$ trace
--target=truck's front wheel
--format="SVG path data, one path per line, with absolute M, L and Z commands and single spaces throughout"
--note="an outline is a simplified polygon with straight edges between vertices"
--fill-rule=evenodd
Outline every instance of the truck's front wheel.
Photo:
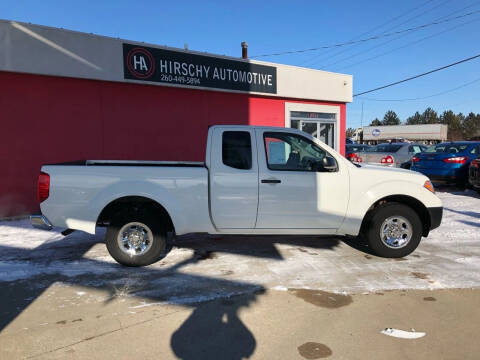
M 159 260 L 166 250 L 167 231 L 162 221 L 152 216 L 139 214 L 126 214 L 115 217 L 107 228 L 106 239 L 107 248 L 111 256 L 118 262 L 123 265 L 130 266 L 143 266 L 151 264 Z
M 417 248 L 421 239 L 422 233 L 422 224 L 420 219 L 416 212 L 411 208 L 405 205 L 397 203 L 386 203 L 375 208 L 374 211 L 366 225 L 365 233 L 367 242 L 369 246 L 375 254 L 382 257 L 397 258 L 407 256 Z

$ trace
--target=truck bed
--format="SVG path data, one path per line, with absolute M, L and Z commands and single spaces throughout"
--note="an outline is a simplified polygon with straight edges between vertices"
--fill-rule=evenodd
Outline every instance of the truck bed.
M 163 161 L 141 160 L 77 160 L 79 161 L 66 162 L 62 163 L 46 164 L 46 166 L 161 166 L 184 167 L 205 167 L 205 162 L 179 161 Z
M 42 212 L 55 226 L 81 230 L 94 234 L 97 220 L 102 210 L 112 201 L 125 197 L 144 197 L 152 200 L 169 209 L 173 221 L 178 222 L 178 233 L 191 232 L 206 232 L 211 231 L 211 225 L 208 206 L 208 170 L 204 163 L 195 162 L 93 160 L 86 160 L 70 163 L 44 165 L 41 170 L 50 175 L 50 191 L 49 196 L 40 206 Z

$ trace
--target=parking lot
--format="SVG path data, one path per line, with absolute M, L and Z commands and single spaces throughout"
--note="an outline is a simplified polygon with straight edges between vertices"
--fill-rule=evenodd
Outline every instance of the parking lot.
M 439 189 L 438 194 L 444 204 L 444 217 L 441 227 L 433 231 L 409 257 L 400 259 L 377 258 L 357 239 L 286 236 L 218 236 L 190 235 L 178 238 L 166 258 L 146 268 L 128 268 L 120 266 L 110 258 L 103 243 L 103 230 L 92 236 L 78 231 L 64 237 L 58 231 L 46 232 L 32 229 L 27 219 L 0 222 L 0 303 L 0 358 L 72 358 L 86 356 L 93 358 L 180 358 L 189 359 L 210 358 L 223 353 L 219 358 L 267 358 L 274 351 L 276 358 L 365 358 L 360 351 L 370 351 L 370 359 L 388 355 L 394 358 L 414 358 L 420 354 L 438 353 L 446 358 L 474 358 L 480 349 L 475 339 L 480 321 L 478 312 L 480 277 L 480 198 L 472 190 Z M 413 340 L 389 338 L 379 332 L 386 326 L 427 332 L 424 338 Z M 384 352 L 374 350 L 380 344 Z

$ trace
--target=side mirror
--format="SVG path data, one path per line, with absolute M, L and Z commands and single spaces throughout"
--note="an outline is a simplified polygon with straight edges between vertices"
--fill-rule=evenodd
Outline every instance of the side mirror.
M 337 169 L 337 164 L 334 158 L 329 156 L 325 156 L 322 161 L 322 165 L 324 169 L 330 172 L 336 171 Z

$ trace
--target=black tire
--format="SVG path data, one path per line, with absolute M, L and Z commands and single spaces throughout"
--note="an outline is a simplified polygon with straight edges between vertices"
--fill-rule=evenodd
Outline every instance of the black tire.
M 413 252 L 419 245 L 423 233 L 422 223 L 416 212 L 408 206 L 398 203 L 386 203 L 375 208 L 366 221 L 364 232 L 368 246 L 376 256 L 390 258 L 398 258 L 406 256 Z M 390 247 L 382 240 L 381 233 L 381 227 L 387 219 L 396 217 L 397 216 L 402 217 L 410 222 L 411 230 L 411 235 L 410 239 L 405 245 L 398 247 Z
M 459 181 L 455 183 L 455 186 L 461 191 L 462 191 L 466 190 L 467 186 L 468 186 L 466 181 Z
M 106 244 L 108 251 L 113 258 L 119 263 L 126 266 L 144 266 L 149 265 L 157 261 L 166 253 L 167 245 L 167 228 L 160 217 L 141 213 L 133 212 L 131 213 L 125 213 L 117 215 L 111 222 L 107 229 L 106 236 Z M 118 239 L 120 231 L 124 226 L 132 223 L 136 223 L 140 225 L 130 225 L 130 229 L 134 226 L 138 228 L 147 230 L 147 235 L 149 247 L 145 252 L 137 254 L 128 253 L 122 249 Z

